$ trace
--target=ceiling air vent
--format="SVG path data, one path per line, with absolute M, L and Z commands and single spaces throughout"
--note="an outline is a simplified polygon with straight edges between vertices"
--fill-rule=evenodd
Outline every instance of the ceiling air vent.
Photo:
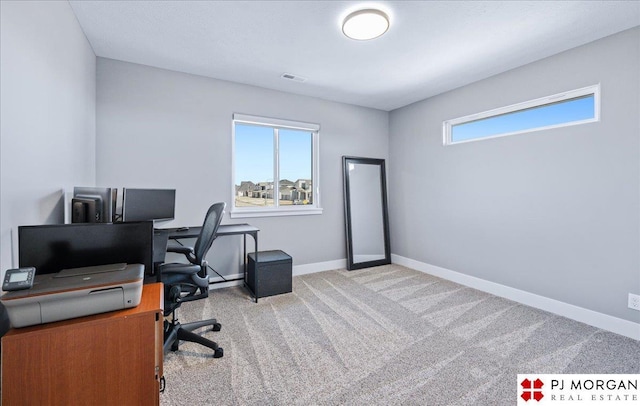
M 307 80 L 308 79 L 300 76 L 298 76 L 288 73 L 283 73 L 281 76 L 281 78 L 298 82 L 306 82 Z

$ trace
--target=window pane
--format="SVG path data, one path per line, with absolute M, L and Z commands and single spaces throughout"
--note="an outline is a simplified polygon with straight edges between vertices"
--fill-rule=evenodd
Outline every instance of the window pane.
M 250 217 L 321 214 L 319 186 L 317 171 L 318 150 L 317 149 L 320 126 L 316 124 L 273 118 L 253 116 L 233 113 L 234 157 L 234 181 L 233 179 L 231 217 Z
M 313 204 L 312 183 L 312 159 L 313 151 L 312 147 L 313 133 L 306 131 L 279 129 L 280 184 L 279 203 L 281 206 L 288 205 L 300 205 Z
M 235 128 L 235 176 L 236 182 L 235 207 L 255 207 L 274 206 L 273 178 L 274 174 L 274 137 L 273 128 L 236 123 Z
M 529 130 L 591 119 L 595 118 L 595 96 L 591 94 L 586 96 L 512 112 L 452 126 L 451 133 L 451 142 L 457 142 Z

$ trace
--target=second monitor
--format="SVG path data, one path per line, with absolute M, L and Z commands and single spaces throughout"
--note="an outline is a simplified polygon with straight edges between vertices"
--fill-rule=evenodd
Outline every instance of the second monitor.
M 175 189 L 145 189 L 123 188 L 122 220 L 126 222 L 135 221 L 139 221 L 154 220 L 158 221 L 175 219 Z

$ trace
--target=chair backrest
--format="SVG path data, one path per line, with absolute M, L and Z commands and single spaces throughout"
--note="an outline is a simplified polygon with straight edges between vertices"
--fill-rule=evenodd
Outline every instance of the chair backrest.
M 196 258 L 197 264 L 202 265 L 205 259 L 207 253 L 216 237 L 217 231 L 222 219 L 226 205 L 224 202 L 219 202 L 212 205 L 208 210 L 204 220 L 200 234 L 197 239 L 194 248 L 194 253 Z

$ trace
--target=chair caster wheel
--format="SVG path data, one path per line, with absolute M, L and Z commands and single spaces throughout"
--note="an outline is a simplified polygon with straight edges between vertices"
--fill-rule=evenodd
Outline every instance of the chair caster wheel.
M 223 357 L 223 348 L 218 347 L 214 352 L 213 358 L 219 358 Z
M 173 343 L 171 347 L 171 351 L 178 351 L 179 349 L 178 343 Z
M 216 323 L 214 324 L 213 325 L 213 331 L 220 331 L 221 329 L 221 325 L 220 323 Z

